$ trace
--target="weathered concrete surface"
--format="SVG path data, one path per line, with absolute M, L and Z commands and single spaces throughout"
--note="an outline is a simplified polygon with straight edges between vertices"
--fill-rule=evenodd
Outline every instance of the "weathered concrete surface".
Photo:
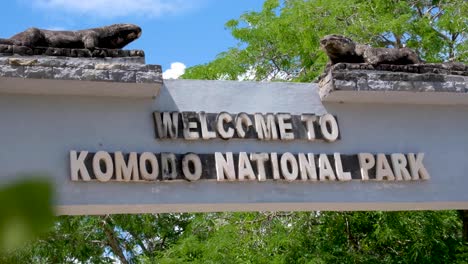
M 148 65 L 144 63 L 144 57 L 93 58 L 79 58 L 48 56 L 0 56 L 0 94 L 20 94 L 53 95 L 96 96 L 151 98 L 157 96 L 162 85 L 162 70 L 160 65 Z
M 385 65 L 353 64 L 341 63 L 332 66 L 325 76 L 319 82 L 320 87 L 319 92 L 321 99 L 328 102 L 341 102 L 345 103 L 352 102 L 361 103 L 365 102 L 372 103 L 425 103 L 448 104 L 468 104 L 468 65 L 459 63 L 449 64 L 426 64 L 404 65 Z M 445 96 L 447 100 L 441 100 L 441 96 Z
M 0 56 L 0 77 L 11 77 L 41 79 L 70 80 L 104 81 L 109 82 L 140 83 L 153 83 L 162 84 L 162 70 L 160 65 L 152 65 L 144 64 L 144 58 L 140 57 L 104 58 L 76 58 L 48 56 Z
M 191 211 L 306 210 L 373 210 L 468 209 L 467 150 L 468 110 L 467 106 L 413 105 L 352 104 L 320 103 L 316 84 L 173 80 L 165 82 L 159 96 L 155 99 L 102 98 L 78 96 L 49 96 L 1 95 L 0 100 L 0 185 L 20 179 L 22 173 L 44 173 L 55 183 L 57 192 L 55 203 L 62 214 L 93 214 Z M 347 183 L 277 182 L 218 182 L 214 181 L 180 182 L 130 183 L 115 182 L 105 183 L 72 182 L 70 178 L 69 150 L 140 152 L 206 153 L 223 152 L 246 152 L 339 153 L 352 155 L 360 152 L 393 153 L 425 152 L 424 162 L 431 176 L 431 180 L 420 182 L 374 182 L 351 181 Z M 300 141 L 223 140 L 219 139 L 207 141 L 156 140 L 152 115 L 153 111 L 192 111 L 246 113 L 288 112 L 293 114 L 308 113 L 324 114 L 328 112 L 338 117 L 342 139 L 333 143 Z

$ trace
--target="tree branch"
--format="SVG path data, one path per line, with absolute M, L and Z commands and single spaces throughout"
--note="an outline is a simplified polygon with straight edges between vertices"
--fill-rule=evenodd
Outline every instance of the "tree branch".
M 438 18 L 443 14 L 443 10 L 441 9 L 439 9 L 439 10 L 435 15 L 431 16 L 431 21 L 434 21 Z
M 402 36 L 400 36 L 395 33 L 393 33 L 395 40 L 395 48 L 402 48 L 401 37 Z
M 433 6 L 435 5 L 432 6 L 426 10 L 426 13 L 425 11 L 424 16 L 430 14 L 430 13 L 433 9 L 437 7 L 438 6 Z
M 129 264 L 129 263 L 124 254 L 120 246 L 116 235 L 113 229 L 113 225 L 111 223 L 108 219 L 108 216 L 101 216 L 102 222 L 101 220 L 101 225 L 106 235 L 108 244 L 111 248 L 114 254 L 116 254 L 120 260 L 122 264 Z
M 381 45 L 382 44 L 385 45 L 387 48 L 387 46 L 391 46 L 395 47 L 396 45 L 397 44 L 393 41 L 392 41 L 386 37 L 383 34 L 379 36 L 383 39 L 383 41 L 379 41 Z
M 417 3 L 413 4 L 414 8 L 415 6 L 418 13 L 419 17 L 423 17 L 423 13 L 420 7 L 415 4 Z
M 433 31 L 435 31 L 440 37 L 449 42 L 451 42 L 450 38 L 434 28 L 435 27 L 431 27 Z
M 160 249 L 163 250 L 164 248 L 167 236 L 163 236 L 162 240 L 160 244 Z
M 149 256 L 150 254 L 150 253 L 147 248 L 144 244 L 142 240 L 132 231 L 127 230 L 133 238 L 134 240 L 135 238 L 136 242 L 140 247 L 145 254 L 145 255 Z

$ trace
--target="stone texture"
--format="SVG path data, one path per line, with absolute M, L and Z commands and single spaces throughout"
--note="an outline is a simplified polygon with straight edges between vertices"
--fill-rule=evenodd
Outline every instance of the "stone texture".
M 118 79 L 122 82 L 136 82 L 136 74 L 134 71 L 116 70 L 113 70 L 109 71 L 109 78 L 112 80 Z
M 25 66 L 24 69 L 24 78 L 46 79 L 54 78 L 53 77 L 53 68 L 51 67 L 31 66 Z
M 160 72 L 154 72 L 150 71 L 146 72 L 142 72 L 138 71 L 137 73 L 136 71 L 136 82 L 139 83 L 149 83 L 158 82 L 158 80 L 162 80 L 162 73 Z
M 42 79 L 78 80 L 116 82 L 133 83 L 162 83 L 162 70 L 160 65 L 148 65 L 144 64 L 144 57 L 101 58 L 81 58 L 53 56 L 0 56 L 0 77 L 12 77 Z
M 100 63 L 95 65 L 94 69 L 99 70 L 116 70 L 121 69 L 123 65 L 119 64 Z
M 82 79 L 80 80 L 99 81 L 110 81 L 109 72 L 105 70 L 97 70 L 87 69 L 83 69 L 82 74 Z
M 335 91 L 348 91 L 352 92 L 361 91 L 389 91 L 396 92 L 400 91 L 409 92 L 429 92 L 468 93 L 468 65 L 460 63 L 428 64 L 400 65 L 379 65 L 340 63 L 331 67 L 327 73 L 322 76 L 319 82 L 320 89 L 319 92 L 322 99 L 323 99 Z
M 435 63 L 420 64 L 398 65 L 384 64 L 378 65 L 374 65 L 362 63 L 340 63 L 333 66 L 331 70 L 333 71 L 348 70 L 360 70 L 383 71 L 399 72 L 414 73 L 432 73 L 448 75 L 461 75 L 468 76 L 468 65 L 461 63 L 443 63 L 439 64 Z
M 24 75 L 24 67 L 22 66 L 1 65 L 0 65 L 0 73 L 2 77 L 23 77 Z
M 82 73 L 84 69 L 82 68 L 60 68 L 57 67 L 53 68 L 53 77 L 54 79 L 71 80 L 81 80 L 83 75 L 82 74 Z

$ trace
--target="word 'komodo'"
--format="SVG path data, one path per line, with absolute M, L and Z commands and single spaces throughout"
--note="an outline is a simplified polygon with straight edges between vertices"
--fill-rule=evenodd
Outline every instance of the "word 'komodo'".
M 382 64 L 392 64 L 396 65 L 417 64 L 422 63 L 422 62 L 416 52 L 408 48 L 375 48 L 365 45 L 356 44 L 350 39 L 346 37 L 338 35 L 326 35 L 320 42 L 320 46 L 324 49 L 332 64 L 341 63 L 366 63 L 375 65 Z
M 90 29 L 74 31 L 59 31 L 31 28 L 17 34 L 8 39 L 0 39 L 0 44 L 33 47 L 48 47 L 59 48 L 82 49 L 84 48 L 89 49 L 99 48 L 106 49 L 121 49 L 128 44 L 141 36 L 141 28 L 132 24 L 115 24 L 113 25 Z

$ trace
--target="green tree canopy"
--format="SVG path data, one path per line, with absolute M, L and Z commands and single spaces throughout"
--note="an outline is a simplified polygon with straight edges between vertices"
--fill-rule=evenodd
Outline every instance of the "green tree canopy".
M 174 246 L 166 251 L 158 262 L 165 263 L 342 263 L 463 263 L 464 259 L 462 242 L 460 240 L 460 224 L 456 212 L 450 211 L 437 212 L 298 212 L 230 213 L 199 215 L 191 222 L 186 232 Z
M 49 235 L 8 257 L 0 258 L 0 263 L 114 263 L 118 261 L 122 263 L 432 263 L 468 263 L 468 248 L 461 238 L 461 222 L 456 211 L 421 211 L 419 212 L 272 212 L 236 213 L 115 215 L 111 216 L 88 216 L 60 217 Z
M 345 1 L 339 0 L 266 0 L 261 11 L 245 13 L 240 18 L 226 22 L 226 27 L 239 42 L 238 45 L 220 54 L 212 62 L 188 68 L 182 77 L 186 79 L 219 79 L 236 80 L 241 79 L 266 80 L 311 81 L 322 72 L 327 61 L 326 55 L 319 49 L 319 40 L 324 36 L 330 34 L 340 34 L 350 37 L 357 42 L 379 47 L 409 47 L 415 49 L 424 61 L 431 62 L 454 61 L 467 62 L 468 58 L 468 1 L 462 0 L 443 1 L 433 0 L 349 0 Z

